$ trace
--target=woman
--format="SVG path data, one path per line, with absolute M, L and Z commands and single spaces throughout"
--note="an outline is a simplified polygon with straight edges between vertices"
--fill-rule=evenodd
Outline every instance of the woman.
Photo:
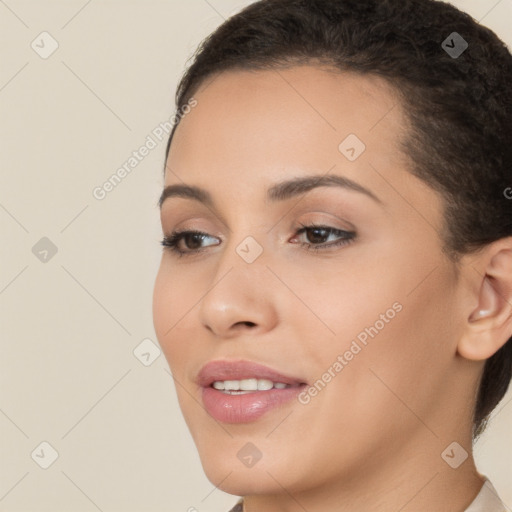
M 168 143 L 164 189 L 160 201 L 164 251 L 154 290 L 154 327 L 175 379 L 179 402 L 209 480 L 223 491 L 243 497 L 232 511 L 258 512 L 333 511 L 505 511 L 491 483 L 475 467 L 471 446 L 510 383 L 512 356 L 512 204 L 508 192 L 512 184 L 512 55 L 495 34 L 452 6 L 431 0 L 262 0 L 230 18 L 203 42 L 177 90 L 177 108 L 183 114 Z

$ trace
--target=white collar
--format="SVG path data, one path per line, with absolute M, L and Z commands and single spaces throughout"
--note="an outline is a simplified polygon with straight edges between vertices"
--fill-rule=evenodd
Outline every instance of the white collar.
M 510 512 L 510 509 L 507 509 L 490 481 L 486 477 L 486 479 L 479 493 L 470 505 L 464 512 Z

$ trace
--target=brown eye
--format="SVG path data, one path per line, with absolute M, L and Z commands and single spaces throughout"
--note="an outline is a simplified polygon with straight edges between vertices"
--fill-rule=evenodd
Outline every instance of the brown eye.
M 302 228 L 297 231 L 297 235 L 306 234 L 307 241 L 300 244 L 310 250 L 320 250 L 327 249 L 348 244 L 355 239 L 356 233 L 352 231 L 350 232 L 327 226 L 311 225 L 307 225 L 301 224 Z M 325 243 L 330 236 L 333 236 L 339 240 L 330 243 Z
M 182 239 L 185 243 L 185 247 L 188 249 L 192 250 L 196 250 L 200 248 L 201 246 L 201 242 L 205 237 L 204 235 L 192 232 L 188 233 L 184 233 L 182 237 Z
M 161 242 L 161 245 L 169 249 L 180 256 L 188 254 L 197 253 L 204 249 L 201 245 L 202 241 L 207 238 L 211 238 L 208 234 L 197 231 L 175 231 L 169 237 L 165 237 Z M 181 241 L 185 241 L 185 249 L 178 247 Z

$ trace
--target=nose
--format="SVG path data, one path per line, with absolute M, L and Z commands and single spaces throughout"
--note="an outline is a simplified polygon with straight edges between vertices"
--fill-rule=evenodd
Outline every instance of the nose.
M 199 308 L 200 321 L 204 327 L 220 338 L 231 338 L 243 334 L 260 335 L 274 328 L 277 323 L 278 316 L 271 289 L 276 286 L 275 278 L 265 265 L 268 260 L 264 249 L 257 259 L 249 263 L 236 250 L 238 244 L 226 244 L 217 264 L 216 270 L 201 302 Z

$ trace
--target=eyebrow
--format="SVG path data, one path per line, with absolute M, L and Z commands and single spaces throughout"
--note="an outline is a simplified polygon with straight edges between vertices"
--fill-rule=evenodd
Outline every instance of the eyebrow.
M 348 178 L 337 175 L 328 175 L 320 176 L 315 175 L 291 179 L 283 182 L 278 183 L 269 188 L 267 192 L 267 199 L 273 202 L 286 200 L 319 187 L 339 187 L 366 195 L 378 203 L 382 204 L 382 202 L 373 192 L 354 181 Z M 166 199 L 173 197 L 178 197 L 196 200 L 205 204 L 213 208 L 215 207 L 213 199 L 209 192 L 199 187 L 183 184 L 176 184 L 165 187 L 158 202 L 160 209 Z

